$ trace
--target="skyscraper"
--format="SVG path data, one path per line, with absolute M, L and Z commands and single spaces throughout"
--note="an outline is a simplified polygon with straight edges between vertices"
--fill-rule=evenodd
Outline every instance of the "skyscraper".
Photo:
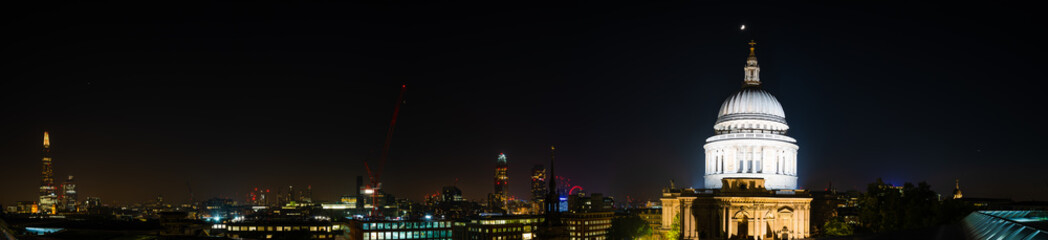
M 74 182 L 74 176 L 70 175 L 67 180 L 63 185 L 63 194 L 62 201 L 63 207 L 65 211 L 74 212 L 78 212 L 78 200 L 76 186 Z
M 42 179 L 39 191 L 39 212 L 44 212 L 52 214 L 56 213 L 56 204 L 58 204 L 58 200 L 57 189 L 54 182 L 52 159 L 50 153 L 50 147 L 49 134 L 45 131 L 44 133 L 42 155 Z
M 533 210 L 533 214 L 537 214 L 541 213 L 544 205 L 546 192 L 547 188 L 545 184 L 546 182 L 546 171 L 542 164 L 538 164 L 533 167 L 531 177 L 531 187 Z
M 494 190 L 493 197 L 491 200 L 491 206 L 492 210 L 505 211 L 508 198 L 508 165 L 506 157 L 503 153 L 500 153 L 497 159 L 494 178 Z

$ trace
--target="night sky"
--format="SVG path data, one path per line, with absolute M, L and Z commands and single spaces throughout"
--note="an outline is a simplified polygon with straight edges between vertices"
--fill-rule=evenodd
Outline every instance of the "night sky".
M 496 156 L 503 152 L 508 156 L 511 195 L 528 199 L 528 173 L 534 164 L 548 164 L 550 144 L 557 146 L 557 173 L 592 193 L 653 201 L 672 178 L 681 185 L 702 186 L 703 147 L 722 101 L 741 86 L 747 41 L 755 38 L 763 85 L 784 104 L 791 135 L 799 142 L 799 185 L 806 189 L 824 189 L 831 180 L 838 190 L 859 189 L 880 176 L 890 183 L 928 181 L 937 192 L 949 194 L 957 177 L 966 196 L 1048 200 L 1048 160 L 1044 157 L 1045 65 L 1040 11 L 1031 6 L 985 4 L 968 6 L 921 5 L 809 4 L 741 5 L 681 2 L 618 5 L 601 3 L 492 5 L 454 4 L 325 4 L 321 5 L 210 3 L 192 6 L 95 3 L 3 7 L 0 52 L 0 204 L 37 199 L 42 131 L 50 131 L 57 180 L 75 174 L 81 197 L 96 196 L 111 204 L 143 202 L 162 194 L 168 202 L 185 202 L 190 185 L 198 200 L 219 196 L 240 199 L 252 188 L 313 187 L 315 199 L 330 201 L 353 191 L 356 176 L 365 174 L 363 160 L 378 161 L 401 83 L 408 86 L 383 176 L 385 191 L 415 200 L 456 182 L 468 199 L 481 200 L 491 191 Z

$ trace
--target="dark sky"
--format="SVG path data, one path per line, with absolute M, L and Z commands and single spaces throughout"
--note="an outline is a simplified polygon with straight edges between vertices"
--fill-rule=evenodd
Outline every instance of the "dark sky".
M 215 3 L 196 5 L 150 5 L 105 3 L 3 7 L 0 60 L 0 204 L 36 199 L 39 181 L 41 132 L 51 131 L 57 176 L 76 175 L 82 196 L 98 196 L 108 203 L 142 202 L 161 194 L 173 202 L 187 200 L 187 182 L 200 199 L 216 196 L 241 197 L 252 188 L 313 187 L 317 199 L 330 200 L 352 191 L 356 176 L 364 174 L 363 160 L 378 160 L 401 83 L 409 85 L 382 180 L 388 193 L 417 200 L 457 181 L 467 198 L 479 200 L 491 191 L 496 156 L 503 151 L 509 158 L 511 194 L 526 198 L 528 170 L 535 164 L 548 162 L 548 145 L 558 146 L 558 173 L 591 192 L 652 201 L 670 180 L 701 187 L 703 148 L 723 99 L 740 88 L 748 39 L 757 39 L 763 84 L 784 104 L 791 135 L 798 140 L 800 186 L 822 190 L 830 181 L 841 190 L 860 189 L 880 176 L 892 183 L 927 181 L 940 193 L 948 193 L 958 177 L 967 196 L 1048 200 L 1048 163 L 1044 156 L 1044 64 L 1040 13 L 1033 6 L 984 4 L 961 6 L 909 3 L 903 5 L 784 3 L 771 5 L 680 2 L 618 5 L 604 3 L 489 5 L 455 4 L 328 4 L 319 5 Z M 744 22 L 752 32 L 738 31 Z

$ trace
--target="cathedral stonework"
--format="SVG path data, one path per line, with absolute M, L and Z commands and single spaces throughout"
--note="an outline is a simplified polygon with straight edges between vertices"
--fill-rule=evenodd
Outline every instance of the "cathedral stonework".
M 727 98 L 721 107 L 714 128 L 716 135 L 707 139 L 705 146 L 705 189 L 676 189 L 672 187 L 664 189 L 661 200 L 663 209 L 662 230 L 669 231 L 675 220 L 679 221 L 681 239 L 796 239 L 809 237 L 809 207 L 812 199 L 806 191 L 797 189 L 797 149 L 796 140 L 786 135 L 788 128 L 782 106 L 774 96 L 760 87 L 759 70 L 755 53 L 754 43 L 750 42 L 750 54 L 747 61 L 742 89 Z

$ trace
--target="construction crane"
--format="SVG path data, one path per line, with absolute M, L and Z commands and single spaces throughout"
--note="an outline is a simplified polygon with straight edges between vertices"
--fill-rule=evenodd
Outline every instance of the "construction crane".
M 384 165 L 388 157 L 391 142 L 396 123 L 400 108 L 403 102 L 403 97 L 406 90 L 406 84 L 403 84 L 400 91 L 394 110 L 381 155 L 377 171 L 373 171 L 367 160 L 363 161 L 369 177 L 369 183 L 365 188 L 365 194 L 371 194 L 372 202 L 372 208 L 370 213 L 370 217 L 378 217 L 382 214 L 378 209 L 378 205 L 377 198 L 378 192 L 381 187 L 380 177 L 384 167 Z

